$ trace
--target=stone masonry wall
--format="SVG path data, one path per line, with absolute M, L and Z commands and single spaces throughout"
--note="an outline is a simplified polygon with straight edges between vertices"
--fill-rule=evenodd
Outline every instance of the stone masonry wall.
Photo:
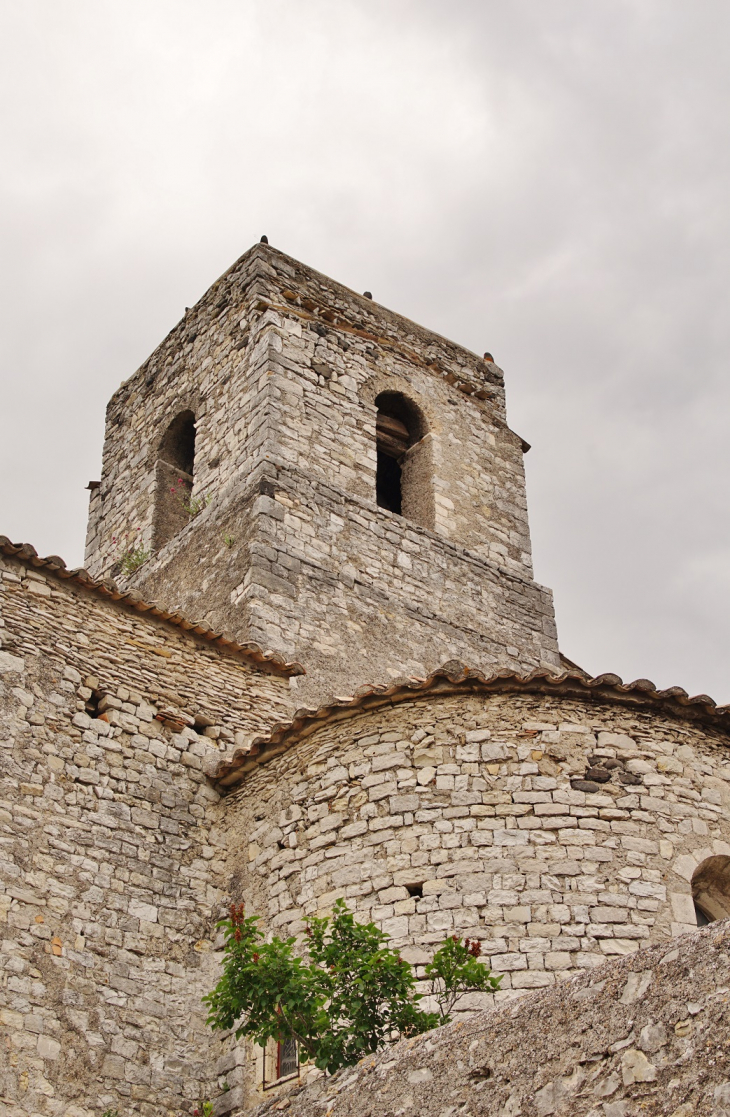
M 272 433 L 267 415 L 266 367 L 269 339 L 261 328 L 261 313 L 254 310 L 258 297 L 268 291 L 265 262 L 259 252 L 243 258 L 228 274 L 217 281 L 195 307 L 191 308 L 144 365 L 117 389 L 107 408 L 103 469 L 100 488 L 92 491 L 86 546 L 86 565 L 94 577 L 117 573 L 125 536 L 139 533 L 146 548 L 152 548 L 159 450 L 163 437 L 174 418 L 190 409 L 196 418 L 194 495 L 214 495 L 219 502 L 233 479 L 250 474 Z
M 544 588 L 493 567 L 488 561 L 394 514 L 268 463 L 258 474 L 258 482 L 221 508 L 212 505 L 166 549 L 175 557 L 143 567 L 136 580 L 146 597 L 162 599 L 191 616 L 198 607 L 201 585 L 205 594 L 207 623 L 231 630 L 290 656 L 305 654 L 307 676 L 296 680 L 300 701 L 312 705 L 331 699 L 332 693 L 350 693 L 361 684 L 404 675 L 423 676 L 450 657 L 491 669 L 504 666 L 516 671 L 557 664 L 552 598 Z M 213 537 L 235 539 L 232 546 L 209 544 Z
M 151 1117 L 190 1111 L 195 1101 L 216 1091 L 214 1076 L 220 1045 L 206 1033 L 200 998 L 214 982 L 213 929 L 229 889 L 224 811 L 201 768 L 206 754 L 248 738 L 284 716 L 289 707 L 289 682 L 178 628 L 111 602 L 31 564 L 0 556 L 0 924 L 1 950 L 0 1023 L 3 1033 L 0 1110 L 35 1117 L 97 1117 L 107 1107 Z
M 241 899 L 278 935 L 301 934 L 310 915 L 328 913 L 337 897 L 383 928 L 418 971 L 450 933 L 481 940 L 484 961 L 503 976 L 499 1000 L 554 985 L 579 972 L 696 928 L 691 882 L 695 868 L 710 856 L 730 856 L 730 758 L 726 733 L 649 707 L 536 693 L 513 693 L 505 680 L 505 693 L 474 692 L 470 684 L 393 699 L 372 697 L 372 709 L 334 708 L 328 716 L 276 738 L 272 759 L 242 758 L 248 769 L 226 798 L 231 871 Z M 245 1113 L 261 1093 L 261 1065 L 249 1046 L 230 1044 L 217 1066 L 232 1089 L 216 1099 L 216 1115 Z M 601 785 L 585 778 L 588 767 L 609 764 L 610 781 Z M 489 994 L 466 997 L 461 1007 L 472 1011 L 492 1002 Z M 219 770 L 228 782 L 237 776 L 226 760 Z
M 205 507 L 131 578 L 144 594 L 224 628 L 239 640 L 252 639 L 307 661 L 306 699 L 313 702 L 374 677 L 386 679 L 405 670 L 422 673 L 455 654 L 476 664 L 527 668 L 559 664 L 551 595 L 532 578 L 521 439 L 506 427 L 503 376 L 496 366 L 386 310 L 266 246 L 256 246 L 220 279 L 135 375 L 121 387 L 109 405 L 101 487 L 92 493 L 86 563 L 95 575 L 116 570 L 126 536 L 138 537 L 150 548 L 158 488 L 158 446 L 173 417 L 190 408 L 197 418 L 193 496 Z M 426 424 L 435 520 L 431 531 L 376 506 L 375 397 L 383 390 L 403 392 L 419 406 Z
M 570 976 L 696 928 L 691 882 L 694 869 L 710 856 L 730 856 L 730 759 L 726 734 L 647 708 L 537 694 L 479 694 L 466 687 L 452 694 L 426 693 L 363 710 L 338 709 L 299 740 L 295 730 L 276 747 L 280 754 L 251 768 L 227 798 L 231 870 L 237 878 L 238 897 L 263 916 L 273 933 L 300 935 L 310 915 L 327 913 L 337 897 L 382 927 L 415 967 L 422 967 L 445 937 L 454 933 L 480 939 L 484 960 L 503 977 L 497 1000 L 554 985 Z M 247 1050 L 234 1044 L 218 1063 L 232 1089 L 217 1099 L 217 1114 L 244 1113 L 260 1093 L 260 1067 Z M 588 766 L 609 764 L 612 780 L 601 785 L 584 779 Z M 493 1000 L 485 993 L 466 998 L 461 1008 L 472 1011 Z M 493 1113 L 518 1115 L 517 1107 Z
M 515 1003 L 498 1005 L 495 1009 L 390 1047 L 302 1090 L 297 1086 L 261 1105 L 255 1117 L 282 1110 L 294 1117 L 381 1117 L 456 1117 L 699 1117 L 730 1116 L 730 1078 L 726 1053 L 730 1042 L 730 958 L 727 922 L 612 962 L 561 985 L 535 992 Z
M 569 972 L 598 965 L 607 955 L 622 954 L 696 927 L 690 881 L 695 867 L 708 856 L 730 854 L 730 758 L 725 734 L 651 711 L 528 693 L 483 694 L 466 692 L 447 695 L 426 694 L 358 713 L 342 712 L 246 775 L 228 805 L 229 827 L 239 835 L 240 853 L 233 856 L 244 896 L 276 932 L 300 933 L 309 914 L 324 912 L 341 895 L 364 916 L 374 919 L 416 963 L 425 962 L 434 944 L 453 932 L 480 939 L 493 968 L 504 975 L 504 991 L 548 986 Z M 578 789 L 591 761 L 616 761 L 612 780 L 594 791 Z

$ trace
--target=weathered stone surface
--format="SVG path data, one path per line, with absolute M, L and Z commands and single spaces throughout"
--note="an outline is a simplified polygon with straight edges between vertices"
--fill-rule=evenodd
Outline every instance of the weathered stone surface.
M 593 1117 L 730 1112 L 730 1086 L 718 1056 L 727 965 L 722 928 L 674 945 L 698 917 L 722 920 L 730 911 L 730 718 L 707 700 L 604 677 L 561 676 L 550 593 L 532 580 L 520 440 L 506 425 L 502 374 L 488 363 L 264 246 L 247 253 L 203 298 L 109 405 L 103 483 L 92 491 L 87 553 L 94 575 L 115 574 L 184 615 L 159 617 L 140 597 L 125 602 L 112 582 L 92 588 L 84 570 L 64 578 L 62 562 L 0 541 L 0 1019 L 4 1032 L 0 1102 L 18 1117 L 98 1117 L 106 1108 L 126 1117 L 180 1117 L 208 1096 L 218 1117 L 248 1113 L 265 1091 L 290 1113 L 529 1117 L 574 1113 Z M 271 933 L 301 935 L 311 914 L 328 913 L 339 896 L 392 937 L 418 976 L 446 935 L 469 935 L 503 979 L 492 1016 L 468 1018 L 490 998 L 471 994 L 456 1025 L 282 1100 L 276 1044 L 265 1052 L 206 1031 L 201 1000 L 220 972 L 216 923 L 233 899 L 258 912 Z M 375 501 L 377 396 L 384 390 L 410 399 L 424 425 L 402 458 L 404 517 Z M 220 632 L 304 657 L 309 676 L 295 692 L 282 664 L 218 638 Z M 330 698 L 332 689 L 358 697 L 286 721 L 303 698 Z M 379 426 L 400 450 L 413 433 L 399 417 Z M 493 676 L 476 678 L 458 659 Z
M 3 645 L 0 680 L 0 904 L 1 960 L 0 1017 L 3 1033 L 0 1109 L 13 1115 L 95 1117 L 105 1108 L 147 1114 L 187 1112 L 201 1095 L 218 1092 L 215 1068 L 221 1043 L 206 1032 L 200 999 L 215 980 L 214 927 L 228 893 L 225 826 L 220 798 L 200 771 L 201 758 L 284 717 L 290 706 L 288 682 L 181 630 L 0 555 L 0 640 Z M 217 738 L 200 735 L 193 727 L 197 714 L 217 729 Z M 171 707 L 189 725 L 170 728 Z
M 730 1077 L 725 1051 L 730 1043 L 730 941 L 727 922 L 607 964 L 554 988 L 544 989 L 417 1038 L 403 1041 L 329 1078 L 317 1078 L 304 1088 L 294 1087 L 254 1110 L 257 1117 L 276 1109 L 298 1117 L 384 1117 L 396 1114 L 441 1117 L 469 1114 L 484 1117 L 654 1117 L 713 1117 L 730 1112 Z M 677 1035 L 674 1026 L 690 1002 L 695 1006 L 693 1033 Z M 645 988 L 641 1000 L 627 1004 L 626 989 Z M 641 1036 L 653 1035 L 651 1056 L 639 1048 Z
M 388 932 L 399 947 L 418 950 L 417 973 L 448 934 L 480 939 L 484 959 L 503 977 L 498 1000 L 563 983 L 567 977 L 691 930 L 696 924 L 691 882 L 697 866 L 730 850 L 730 821 L 722 809 L 703 805 L 702 787 L 730 788 L 730 764 L 724 731 L 620 704 L 525 692 L 474 692 L 466 682 L 461 692 L 404 691 L 399 700 L 372 695 L 363 708 L 336 708 L 277 741 L 276 754 L 249 770 L 226 800 L 231 850 L 229 861 L 248 906 L 264 914 L 277 933 L 301 934 L 310 915 L 327 913 L 337 897 Z M 620 1074 L 635 1081 L 650 1081 L 664 1037 L 662 1021 L 653 1018 L 633 1039 Z M 604 746 L 605 760 L 620 759 L 598 793 L 576 791 L 572 772 L 584 769 L 599 736 L 621 743 Z M 627 793 L 617 778 L 627 757 L 640 750 L 653 793 L 651 805 Z M 652 971 L 629 971 L 619 1002 L 627 1008 L 644 1002 Z M 425 750 L 438 751 L 438 762 L 429 769 L 418 766 Z M 668 756 L 682 768 L 667 779 L 659 771 Z M 556 757 L 549 777 L 540 773 L 544 756 Z
M 522 669 L 559 666 L 551 594 L 533 581 L 521 441 L 506 425 L 503 375 L 493 364 L 366 299 L 266 245 L 257 245 L 240 259 L 186 315 L 139 371 L 121 386 L 109 405 L 101 487 L 92 493 L 85 562 L 93 574 L 118 573 L 122 538 L 135 537 L 157 552 L 129 579 L 146 595 L 235 636 L 306 659 L 307 675 L 298 685 L 308 703 L 401 673 L 420 675 L 454 657 L 476 666 Z M 427 432 L 410 452 L 420 458 L 412 481 L 420 496 L 404 517 L 376 505 L 376 397 L 383 391 L 403 393 L 418 409 Z M 167 430 L 177 417 L 190 413 L 196 420 L 192 495 L 197 513 L 188 523 L 179 501 L 187 499 L 188 473 L 170 472 Z M 161 515 L 170 541 L 158 547 Z M 180 529 L 169 538 L 172 519 Z
M 234 846 L 229 859 L 249 904 L 292 933 L 300 934 L 309 915 L 324 913 L 340 895 L 364 916 L 382 924 L 400 945 L 410 943 L 430 950 L 451 932 L 482 939 L 484 954 L 503 976 L 503 990 L 520 990 L 557 982 L 569 974 L 696 926 L 691 879 L 701 861 L 730 849 L 730 822 L 723 811 L 701 799 L 704 786 L 730 787 L 725 733 L 655 712 L 651 717 L 616 703 L 589 703 L 544 694 L 475 692 L 465 683 L 463 691 L 406 691 L 399 701 L 373 696 L 365 708 L 338 709 L 292 733 L 242 779 L 227 799 L 227 815 Z M 625 792 L 611 770 L 599 793 L 576 791 L 572 771 L 584 767 L 600 733 L 622 742 L 603 750 L 623 760 L 641 747 L 646 779 L 656 779 L 652 807 Z M 681 770 L 664 782 L 658 767 L 668 755 L 679 759 Z M 551 777 L 540 774 L 542 758 L 562 754 Z M 438 750 L 439 764 L 418 767 L 425 748 Z M 419 884 L 421 894 L 410 897 L 404 888 Z

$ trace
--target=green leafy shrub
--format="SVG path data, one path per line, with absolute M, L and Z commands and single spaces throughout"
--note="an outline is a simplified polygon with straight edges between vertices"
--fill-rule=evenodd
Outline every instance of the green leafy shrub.
M 301 1062 L 311 1061 L 331 1073 L 364 1057 L 395 1037 L 422 1033 L 446 1021 L 459 996 L 477 989 L 497 989 L 499 982 L 484 964 L 478 962 L 470 944 L 464 947 L 458 939 L 448 940 L 435 955 L 430 976 L 440 1012 L 426 1012 L 418 1005 L 424 996 L 416 991 L 416 979 L 411 967 L 395 950 L 385 945 L 389 938 L 372 923 L 359 924 L 341 899 L 336 902 L 331 918 L 314 918 L 306 931 L 308 960 L 295 953 L 296 938 L 266 940 L 255 916 L 246 916 L 243 905 L 232 905 L 228 918 L 218 923 L 225 935 L 223 974 L 215 989 L 203 999 L 209 1008 L 208 1023 L 214 1030 L 235 1029 L 236 1038 L 247 1036 L 263 1047 L 268 1040 L 297 1039 Z
M 478 961 L 481 951 L 481 945 L 478 940 L 461 939 L 455 935 L 444 942 L 425 969 L 425 975 L 431 982 L 433 996 L 438 1003 L 441 1023 L 447 1023 L 455 1006 L 464 995 L 473 992 L 495 992 L 499 987 L 502 977 L 493 975 L 486 965 Z

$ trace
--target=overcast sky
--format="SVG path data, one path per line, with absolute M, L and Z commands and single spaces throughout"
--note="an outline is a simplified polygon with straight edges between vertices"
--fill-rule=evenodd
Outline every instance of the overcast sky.
M 0 371 L 0 533 L 77 564 L 82 562 L 88 480 L 99 478 L 105 401 L 215 279 L 265 231 L 274 246 L 480 353 L 489 348 L 506 372 L 510 425 L 534 446 L 526 459 L 536 577 L 554 589 L 561 649 L 592 672 L 613 671 L 730 700 L 730 385 L 729 380 L 730 6 L 723 0 L 206 0 L 0 0 L 2 361 Z

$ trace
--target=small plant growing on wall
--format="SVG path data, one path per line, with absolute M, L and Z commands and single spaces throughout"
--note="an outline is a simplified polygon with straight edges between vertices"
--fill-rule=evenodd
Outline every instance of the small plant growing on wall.
M 152 551 L 143 545 L 141 537 L 141 529 L 137 528 L 134 532 L 128 531 L 119 536 L 112 536 L 112 543 L 116 557 L 116 562 L 122 574 L 131 575 L 151 557 Z
M 460 999 L 468 993 L 476 991 L 493 991 L 498 988 L 501 978 L 493 976 L 485 965 L 478 961 L 481 954 L 481 945 L 478 940 L 462 939 L 455 935 L 447 939 L 435 954 L 433 960 L 425 966 L 425 977 L 431 981 L 432 995 L 438 1004 L 441 1023 L 447 1023 L 451 1018 L 451 1013 Z
M 200 514 L 212 501 L 212 496 L 209 494 L 202 494 L 198 496 L 193 496 L 182 478 L 178 478 L 174 485 L 170 490 L 191 519 Z
M 372 923 L 358 923 L 343 901 L 337 900 L 331 918 L 313 918 L 307 930 L 307 958 L 295 954 L 296 938 L 266 940 L 255 915 L 246 917 L 244 905 L 232 906 L 228 917 L 217 925 L 225 932 L 223 975 L 214 990 L 203 999 L 209 1008 L 208 1023 L 214 1030 L 235 1029 L 236 1038 L 247 1036 L 263 1047 L 270 1039 L 280 1042 L 296 1039 L 301 1062 L 311 1061 L 328 1073 L 354 1063 L 396 1037 L 419 1034 L 448 1021 L 455 1004 L 466 992 L 497 990 L 501 979 L 478 961 L 473 944 L 450 938 L 434 955 L 430 977 L 439 1012 L 424 1011 L 419 1005 L 424 996 L 416 991 L 416 977 L 410 965 L 394 949 L 387 946 L 388 937 Z

